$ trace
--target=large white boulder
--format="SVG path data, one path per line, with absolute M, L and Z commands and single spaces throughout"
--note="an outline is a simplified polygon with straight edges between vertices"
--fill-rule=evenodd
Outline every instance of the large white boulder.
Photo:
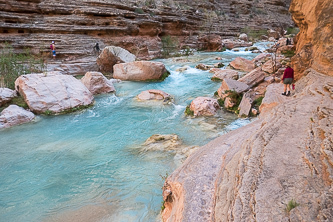
M 8 102 L 13 98 L 17 96 L 17 94 L 15 90 L 12 90 L 8 88 L 0 88 L 0 106 Z
M 167 71 L 164 64 L 160 62 L 142 61 L 136 61 L 134 62 L 133 62 L 117 64 L 114 66 L 114 71 L 113 78 L 122 80 L 135 81 L 139 81 L 160 80 L 167 72 Z
M 253 61 L 249 60 L 246 59 L 241 57 L 237 57 L 228 65 L 234 69 L 249 72 L 255 69 L 255 63 Z
M 99 68 L 101 72 L 113 72 L 113 67 L 115 64 L 122 63 L 132 62 L 136 60 L 136 56 L 131 53 L 125 49 L 124 49 L 120 47 L 112 46 L 108 46 L 103 49 L 101 53 L 98 57 L 96 61 Z
M 190 111 L 191 109 L 194 113 L 194 116 L 214 116 L 217 112 L 217 111 L 220 107 L 218 103 L 217 99 L 212 98 L 208 97 L 198 97 L 192 101 L 190 105 Z
M 94 99 L 92 94 L 85 86 L 81 81 L 77 79 L 70 75 L 63 75 L 55 73 L 49 73 L 45 76 L 44 74 L 33 74 L 23 75 L 18 78 L 15 82 L 15 87 L 16 89 L 24 99 L 31 111 L 38 113 L 42 113 L 46 111 L 50 111 L 54 113 L 58 113 L 75 107 L 92 104 Z
M 98 72 L 87 72 L 83 78 L 82 77 L 81 81 L 88 89 L 92 94 L 101 94 L 105 93 L 114 92 L 115 90 L 112 81 L 108 80 L 102 73 Z
M 24 109 L 23 108 L 16 105 L 10 105 L 10 106 L 3 110 L 0 115 L 0 128 L 6 128 L 25 123 L 32 121 L 35 117 L 35 115 L 31 112 Z
M 265 71 L 264 73 L 261 69 L 261 67 L 259 67 L 255 69 L 248 73 L 244 76 L 237 81 L 239 81 L 245 83 L 251 88 L 254 86 L 255 86 L 264 81 L 265 77 Z

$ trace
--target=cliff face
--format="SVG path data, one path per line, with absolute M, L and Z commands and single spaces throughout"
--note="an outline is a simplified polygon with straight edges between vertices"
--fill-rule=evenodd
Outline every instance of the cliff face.
M 92 54 L 95 43 L 99 42 L 102 48 L 106 45 L 114 45 L 124 47 L 141 58 L 148 59 L 159 55 L 161 48 L 161 37 L 167 35 L 177 36 L 181 44 L 195 48 L 199 48 L 201 43 L 198 39 L 198 35 L 204 33 L 211 33 L 220 35 L 224 38 L 237 36 L 243 27 L 249 27 L 256 29 L 278 28 L 293 26 L 288 10 L 290 0 L 277 0 L 273 1 L 263 0 L 256 1 L 242 0 L 218 0 L 204 1 L 194 0 L 162 1 L 158 0 L 152 1 L 139 1 L 123 0 L 119 1 L 107 0 L 102 1 L 98 0 L 67 1 L 61 0 L 0 0 L 0 43 L 9 42 L 16 49 L 31 48 L 34 52 L 47 51 L 52 40 L 56 41 L 58 57 L 85 56 Z
M 293 64 L 300 79 L 296 84 L 296 91 L 293 97 L 283 97 L 281 93 L 283 84 L 269 84 L 263 103 L 265 104 L 259 118 L 248 125 L 220 137 L 202 147 L 186 160 L 184 164 L 168 177 L 164 185 L 163 194 L 165 202 L 165 209 L 162 214 L 163 221 L 221 221 L 333 221 L 333 114 L 332 39 L 332 18 L 333 2 L 329 0 L 308 1 L 298 0 L 293 0 L 290 9 L 296 22 L 302 30 L 298 36 L 297 54 L 293 59 Z M 287 204 L 293 200 L 300 204 L 294 208 L 287 208 Z
M 296 24 L 300 28 L 300 32 L 297 37 L 297 47 L 296 55 L 292 60 L 298 79 L 307 68 L 311 67 L 320 72 L 333 76 L 333 26 L 332 28 L 333 20 L 333 1 L 329 0 L 320 0 L 316 1 L 310 0 L 293 0 L 290 7 L 290 12 L 292 13 L 292 17 Z

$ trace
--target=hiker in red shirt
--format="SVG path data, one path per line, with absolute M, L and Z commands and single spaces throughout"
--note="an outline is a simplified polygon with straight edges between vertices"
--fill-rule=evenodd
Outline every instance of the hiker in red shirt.
M 284 72 L 282 79 L 282 80 L 284 84 L 284 93 L 283 91 L 282 95 L 289 96 L 290 94 L 290 86 L 292 83 L 294 79 L 294 71 L 288 64 L 287 67 Z M 286 94 L 287 89 L 288 91 Z
M 56 56 L 56 51 L 54 50 L 56 50 L 55 46 L 55 42 L 53 40 L 50 46 L 52 52 L 53 58 L 54 60 Z

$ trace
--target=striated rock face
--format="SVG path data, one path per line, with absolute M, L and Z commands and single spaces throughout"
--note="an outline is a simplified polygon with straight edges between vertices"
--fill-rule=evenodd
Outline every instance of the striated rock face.
M 1 106 L 6 103 L 10 101 L 13 98 L 17 96 L 17 95 L 16 91 L 6 88 L 0 88 L 0 106 Z
M 10 106 L 3 110 L 0 115 L 0 129 L 3 128 L 8 128 L 13 126 L 18 125 L 25 123 L 30 122 L 35 118 L 35 115 L 31 112 L 24 109 L 16 105 L 10 105 Z
M 108 93 L 116 91 L 111 81 L 106 78 L 102 73 L 98 72 L 87 72 L 84 77 L 82 77 L 81 81 L 88 89 L 93 95 L 98 94 Z
M 258 119 L 246 126 L 233 131 L 214 140 L 201 148 L 187 159 L 184 164 L 168 177 L 164 185 L 163 197 L 166 202 L 162 217 L 164 221 L 221 221 L 257 221 L 261 222 L 272 221 L 333 221 L 333 191 L 332 187 L 333 177 L 333 135 L 332 131 L 333 111 L 332 95 L 333 89 L 333 78 L 312 71 L 299 81 L 295 96 L 286 98 L 285 103 L 277 104 Z M 292 199 L 301 204 L 287 213 L 285 209 L 288 202 Z
M 174 4 L 167 5 L 161 1 L 107 0 L 75 1 L 53 0 L 32 0 L 26 1 L 0 0 L 1 11 L 0 16 L 0 43 L 7 41 L 13 45 L 15 49 L 20 50 L 27 48 L 40 48 L 42 52 L 49 51 L 50 42 L 55 39 L 57 50 L 57 57 L 62 58 L 74 55 L 79 57 L 93 54 L 93 47 L 97 41 L 102 48 L 108 45 L 113 45 L 125 48 L 141 59 L 150 59 L 160 55 L 161 47 L 161 37 L 169 35 L 178 37 L 181 45 L 188 45 L 198 49 L 204 42 L 199 42 L 198 38 L 202 28 L 205 34 L 216 34 L 223 38 L 238 37 L 242 28 L 251 27 L 257 30 L 270 28 L 277 29 L 294 25 L 288 13 L 290 0 L 277 0 L 273 1 L 267 0 L 252 1 L 240 0 L 190 1 L 184 0 L 173 0 Z M 205 13 L 206 10 L 213 12 L 219 16 L 209 24 L 204 25 L 207 17 Z
M 15 82 L 15 87 L 16 89 L 24 99 L 32 112 L 38 113 L 42 113 L 46 111 L 51 111 L 55 113 L 59 113 L 66 110 L 80 106 L 85 105 L 89 105 L 93 103 L 93 96 L 89 90 L 85 87 L 81 81 L 69 75 L 60 75 L 56 73 L 48 73 L 46 77 L 44 74 L 35 74 L 23 75 L 18 78 Z
M 211 116 L 215 115 L 220 107 L 217 101 L 217 99 L 215 99 L 208 97 L 198 97 L 192 101 L 190 105 L 190 109 L 194 112 L 194 116 Z
M 164 64 L 160 62 L 140 61 L 137 61 L 133 62 L 117 64 L 114 67 L 114 72 L 113 77 L 116 79 L 134 81 L 158 80 L 162 78 L 163 74 L 167 73 L 167 71 Z
M 333 1 L 329 0 L 312 1 L 310 0 L 292 0 L 289 11 L 292 13 L 292 17 L 296 24 L 301 29 L 297 37 L 296 54 L 292 59 L 292 66 L 295 70 L 296 78 L 299 79 L 305 70 L 311 67 L 319 72 L 333 76 L 333 46 L 332 42 L 333 34 L 333 26 L 332 28 L 333 20 L 332 14 L 333 6 Z

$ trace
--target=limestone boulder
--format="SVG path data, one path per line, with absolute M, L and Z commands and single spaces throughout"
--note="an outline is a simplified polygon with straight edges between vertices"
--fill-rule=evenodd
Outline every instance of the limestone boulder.
M 228 79 L 224 79 L 224 80 L 221 85 L 217 92 L 219 97 L 224 99 L 229 94 L 225 91 L 234 91 L 238 93 L 242 93 L 250 88 L 249 87 L 246 83 L 244 83 L 236 80 Z
M 271 60 L 269 60 L 263 64 L 262 67 L 262 71 L 263 71 L 270 74 L 274 73 L 274 62 Z M 277 60 L 276 65 L 276 70 L 277 70 L 282 67 L 281 62 L 280 64 Z
M 135 81 L 140 81 L 159 80 L 165 75 L 169 72 L 166 69 L 164 64 L 160 62 L 142 61 L 137 61 L 133 62 L 117 64 L 114 67 L 114 71 L 113 78 L 122 80 Z
M 237 80 L 239 77 L 239 72 L 235 70 L 227 69 L 222 69 L 214 68 L 209 71 L 212 73 L 214 73 L 214 77 L 213 75 L 212 79 L 219 79 L 221 80 L 226 79 L 230 79 Z
M 207 65 L 201 63 L 201 64 L 196 65 L 195 69 L 196 68 L 197 69 L 204 70 L 208 70 L 214 67 Z
M 29 122 L 33 121 L 35 119 L 35 115 L 31 112 L 24 109 L 23 108 L 16 105 L 10 105 L 10 106 L 4 109 L 0 114 L 0 128 L 8 128 L 13 126 L 18 125 Z
M 253 59 L 252 60 L 253 62 L 257 64 L 258 63 L 262 64 L 266 62 L 271 56 L 270 54 L 266 53 L 262 53 L 260 54 Z
M 280 38 L 281 37 L 280 33 L 272 29 L 269 29 L 267 33 L 268 33 L 268 37 L 270 38 L 271 37 L 275 39 L 273 40 L 276 40 Z
M 152 90 L 147 90 L 142 92 L 137 96 L 138 100 L 144 101 L 149 100 L 164 100 L 162 101 L 170 100 L 171 98 L 171 96 L 169 94 L 162 91 L 161 90 L 151 89 Z
M 245 115 L 245 117 L 249 116 L 252 106 L 253 100 L 251 93 L 252 92 L 245 92 L 243 96 L 241 102 L 239 106 L 239 115 L 240 117 L 244 117 Z
M 178 148 L 182 145 L 182 142 L 178 135 L 174 134 L 163 135 L 159 134 L 155 134 L 153 135 L 147 139 L 143 145 L 143 149 L 146 151 L 169 151 L 174 150 Z
M 252 42 L 248 42 L 241 40 L 228 39 L 224 39 L 223 41 L 222 39 L 222 45 L 228 49 L 231 49 L 239 47 L 245 47 L 252 46 L 253 44 Z
M 59 113 L 66 110 L 80 106 L 84 106 L 92 104 L 94 99 L 92 94 L 85 86 L 81 81 L 69 75 L 63 75 L 55 73 L 49 73 L 45 76 L 44 74 L 33 74 L 23 75 L 18 78 L 15 82 L 15 87 L 16 89 L 24 99 L 31 111 L 38 113 L 42 113 L 46 111 L 50 111 L 54 113 Z
M 106 72 L 110 73 L 113 72 L 113 68 L 114 64 L 131 62 L 135 61 L 136 57 L 131 53 L 125 49 L 121 48 L 122 47 L 110 46 L 106 46 L 102 51 L 98 57 L 96 61 L 99 68 L 101 72 Z
M 108 93 L 116 91 L 111 81 L 108 80 L 102 73 L 98 72 L 87 72 L 83 78 L 81 78 L 81 81 L 88 89 L 93 95 L 98 94 Z
M 201 41 L 205 43 L 206 45 L 206 49 L 210 51 L 216 51 L 221 50 L 222 46 L 222 39 L 220 35 L 212 34 L 210 35 L 205 35 L 198 40 Z
M 243 33 L 239 35 L 239 39 L 247 42 L 248 41 L 248 37 L 247 34 Z
M 248 72 L 253 71 L 251 70 L 255 69 L 255 65 L 253 61 L 249 60 L 246 59 L 241 57 L 237 57 L 229 64 L 231 68 L 238 70 Z
M 190 111 L 191 109 L 194 113 L 194 116 L 214 116 L 217 112 L 217 111 L 220 107 L 218 103 L 217 99 L 212 98 L 208 97 L 198 97 L 192 101 L 190 105 Z
M 244 76 L 237 81 L 239 81 L 245 83 L 251 88 L 256 85 L 264 81 L 265 77 L 265 71 L 264 73 L 261 69 L 261 67 L 259 67 L 255 69 L 248 73 Z
M 8 88 L 0 88 L 0 106 L 1 106 L 10 101 L 15 97 L 17 96 L 17 94 L 15 90 L 12 90 Z

